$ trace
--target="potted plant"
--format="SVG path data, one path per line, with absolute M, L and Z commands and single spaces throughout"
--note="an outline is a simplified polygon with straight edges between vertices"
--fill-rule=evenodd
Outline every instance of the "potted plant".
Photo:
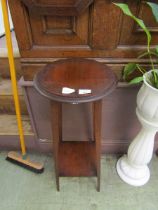
M 147 46 L 146 51 L 140 54 L 138 58 L 140 59 L 144 57 L 148 56 L 150 61 L 151 67 L 151 71 L 146 71 L 140 64 L 136 63 L 130 63 L 125 66 L 123 73 L 123 79 L 129 81 L 130 84 L 135 84 L 143 82 L 142 86 L 139 91 L 137 97 L 137 104 L 136 113 L 139 120 L 142 126 L 141 130 L 129 146 L 128 153 L 119 159 L 117 163 L 117 171 L 122 180 L 131 185 L 135 186 L 139 186 L 143 185 L 148 182 L 150 177 L 150 173 L 149 169 L 147 165 L 150 161 L 152 157 L 154 145 L 154 139 L 155 135 L 158 130 L 158 70 L 154 68 L 153 55 L 156 59 L 158 56 L 158 45 L 154 50 L 150 48 L 152 38 L 151 34 L 144 22 L 140 19 L 133 15 L 129 8 L 127 4 L 115 3 L 123 12 L 126 15 L 133 19 L 139 26 L 145 32 L 147 40 Z M 147 2 L 150 7 L 157 22 L 158 22 L 158 4 Z M 140 73 L 140 75 L 128 80 L 129 77 L 136 71 Z

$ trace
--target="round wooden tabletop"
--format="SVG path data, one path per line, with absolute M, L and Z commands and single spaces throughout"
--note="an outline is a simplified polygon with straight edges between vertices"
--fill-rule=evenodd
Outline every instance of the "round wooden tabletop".
M 61 102 L 75 103 L 79 103 L 95 101 L 100 99 L 107 95 L 116 88 L 117 81 L 116 77 L 110 68 L 103 64 L 93 60 L 85 59 L 79 59 L 73 58 L 75 59 L 68 59 L 57 61 L 52 64 L 48 64 L 43 70 L 37 73 L 34 79 L 34 85 L 37 91 L 49 99 Z

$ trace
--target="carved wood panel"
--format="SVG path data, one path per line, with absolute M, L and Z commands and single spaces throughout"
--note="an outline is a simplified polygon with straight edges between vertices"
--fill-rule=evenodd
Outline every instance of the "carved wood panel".
M 28 8 L 30 12 L 35 14 L 38 15 L 48 15 L 67 16 L 76 16 L 82 13 L 93 1 L 94 0 L 59 0 L 61 1 L 55 0 L 21 0 Z
M 59 47 L 75 45 L 88 45 L 88 30 L 89 14 L 88 12 L 84 12 L 81 16 L 74 17 L 70 16 L 35 16 L 37 15 L 30 14 L 29 19 L 30 17 L 30 27 L 32 32 L 32 36 L 34 45 L 54 47 L 55 46 Z
M 98 59 L 102 62 L 105 62 L 115 68 L 116 63 L 123 64 L 135 59 L 140 52 L 145 48 L 146 42 L 146 38 L 144 33 L 133 20 L 126 16 L 109 0 L 101 0 L 87 1 L 88 4 L 80 14 L 72 15 L 70 11 L 66 10 L 60 15 L 45 12 L 41 14 L 32 11 L 26 2 L 30 1 L 20 0 L 9 0 L 9 4 L 12 16 L 16 34 L 22 59 L 23 66 L 33 64 L 43 65 L 43 63 L 53 62 L 53 59 L 71 57 L 82 57 Z M 156 24 L 149 8 L 144 4 L 142 0 L 137 1 L 127 0 L 127 2 L 133 13 L 142 18 L 151 31 L 153 37 L 152 42 L 153 46 L 158 43 L 158 24 Z M 76 1 L 70 0 L 64 0 L 60 1 L 54 0 L 35 0 L 36 4 L 40 7 L 45 8 L 44 11 L 48 9 L 47 6 L 57 3 L 59 8 L 63 4 L 67 5 L 72 4 Z M 144 63 L 148 63 L 148 59 L 141 61 Z M 30 72 L 35 72 L 32 70 L 30 66 Z M 32 75 L 28 78 L 32 78 L 33 74 Z M 118 71 L 119 71 L 123 68 L 121 67 Z

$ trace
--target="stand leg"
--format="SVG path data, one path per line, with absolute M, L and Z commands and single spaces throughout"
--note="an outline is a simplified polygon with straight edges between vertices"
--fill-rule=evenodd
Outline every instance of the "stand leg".
M 59 103 L 59 107 L 60 105 L 59 110 L 59 133 L 60 143 L 62 140 L 62 136 L 63 138 L 62 133 L 62 103 Z
M 57 191 L 61 190 L 60 189 L 59 184 L 59 156 L 58 158 L 59 154 L 59 142 L 61 141 L 62 129 L 61 122 L 62 124 L 61 119 L 61 104 L 57 102 L 53 102 L 55 101 L 51 102 L 52 116 L 52 124 L 53 140 L 53 145 L 54 155 L 55 167 L 56 183 Z
M 101 146 L 101 120 L 102 104 L 102 100 L 97 101 L 93 102 L 93 127 L 94 137 L 96 145 L 96 158 L 97 174 L 97 191 L 100 191 L 100 162 Z

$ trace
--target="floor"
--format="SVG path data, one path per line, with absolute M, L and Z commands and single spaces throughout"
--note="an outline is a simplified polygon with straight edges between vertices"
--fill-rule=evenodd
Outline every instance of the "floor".
M 101 164 L 102 164 L 101 188 L 101 192 L 97 192 L 95 188 L 96 181 L 95 178 L 60 178 L 60 182 L 61 192 L 56 192 L 54 173 L 51 155 L 47 156 L 43 155 L 29 155 L 34 160 L 44 162 L 45 166 L 45 170 L 43 174 L 36 174 L 13 164 L 9 162 L 5 161 L 6 152 L 0 152 L 0 210 L 107 210 L 158 210 L 158 198 L 157 194 L 158 188 L 158 157 L 154 156 L 150 164 L 151 176 L 149 183 L 142 187 L 133 187 L 128 185 L 121 181 L 116 172 L 115 165 L 118 157 L 110 155 L 102 156 Z

